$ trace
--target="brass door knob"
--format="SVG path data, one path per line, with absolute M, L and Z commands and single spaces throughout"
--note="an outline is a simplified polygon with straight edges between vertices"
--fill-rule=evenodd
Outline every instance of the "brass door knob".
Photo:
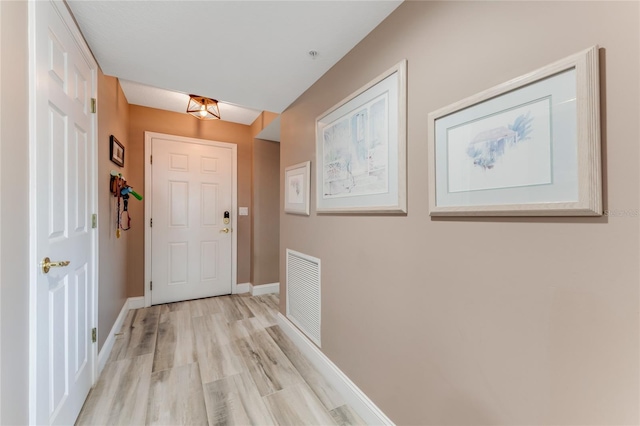
M 45 257 L 42 262 L 41 264 L 42 270 L 45 274 L 49 272 L 50 268 L 55 267 L 65 267 L 69 265 L 71 261 L 65 261 L 51 262 L 49 257 Z
M 219 231 L 222 233 L 227 233 L 231 232 L 229 228 L 224 228 Z

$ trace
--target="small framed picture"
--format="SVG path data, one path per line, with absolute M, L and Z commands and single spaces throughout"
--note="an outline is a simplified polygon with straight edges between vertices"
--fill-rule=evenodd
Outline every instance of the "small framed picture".
M 309 216 L 309 203 L 310 181 L 310 161 L 305 162 L 290 166 L 285 169 L 285 197 L 284 212 L 289 213 Z
M 124 167 L 125 149 L 123 145 L 112 135 L 110 137 L 110 157 L 111 161 L 121 167 Z

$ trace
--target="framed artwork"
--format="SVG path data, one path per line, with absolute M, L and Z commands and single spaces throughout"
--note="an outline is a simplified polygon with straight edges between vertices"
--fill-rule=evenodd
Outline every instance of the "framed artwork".
M 285 168 L 285 198 L 284 211 L 287 213 L 297 214 L 309 216 L 310 171 L 310 161 L 305 162 L 290 166 Z
M 124 159 L 125 149 L 123 145 L 112 135 L 110 137 L 110 157 L 111 161 L 121 167 L 124 167 Z
M 428 114 L 429 189 L 430 215 L 481 216 L 592 216 L 602 215 L 601 176 L 598 47 L 594 47 Z
M 406 60 L 403 60 L 321 115 L 316 121 L 316 180 L 317 212 L 324 213 L 406 213 L 406 99 L 407 93 Z

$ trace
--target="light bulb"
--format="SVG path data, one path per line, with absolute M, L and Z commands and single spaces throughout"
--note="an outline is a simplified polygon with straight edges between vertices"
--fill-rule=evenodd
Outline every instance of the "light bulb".
M 200 109 L 199 114 L 201 117 L 205 117 L 207 114 L 206 106 L 204 105 L 202 105 Z

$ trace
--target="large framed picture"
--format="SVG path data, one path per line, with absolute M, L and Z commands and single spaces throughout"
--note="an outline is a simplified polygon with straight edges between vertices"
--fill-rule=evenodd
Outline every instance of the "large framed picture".
M 284 211 L 287 213 L 297 214 L 309 216 L 310 173 L 310 161 L 305 162 L 290 166 L 285 168 L 285 194 Z
M 112 135 L 110 137 L 110 160 L 119 166 L 122 167 L 124 166 L 124 159 L 125 149 L 123 145 Z
M 317 212 L 322 213 L 406 213 L 406 94 L 407 86 L 405 59 L 318 117 L 316 121 L 316 182 Z
M 429 190 L 430 215 L 523 216 L 593 216 L 602 214 L 601 179 L 598 47 L 594 47 L 428 114 Z

